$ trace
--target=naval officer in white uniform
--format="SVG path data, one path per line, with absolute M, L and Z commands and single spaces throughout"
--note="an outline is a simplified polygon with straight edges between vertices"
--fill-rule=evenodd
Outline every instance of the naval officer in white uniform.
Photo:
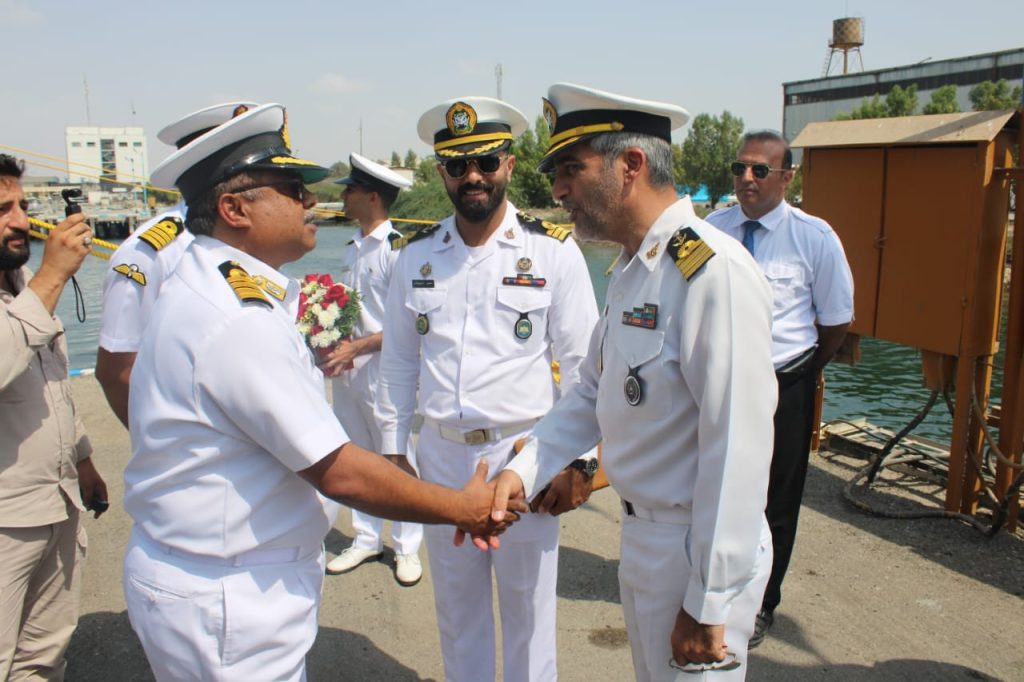
M 312 250 L 317 243 L 312 211 L 317 199 L 304 185 L 324 178 L 328 170 L 291 154 L 283 106 L 271 103 L 253 109 L 194 140 L 163 162 L 152 175 L 155 185 L 176 185 L 189 205 L 188 227 L 196 236 L 156 300 L 131 378 L 129 416 L 133 455 L 125 470 L 125 507 L 135 523 L 125 557 L 124 586 L 129 616 L 158 680 L 305 680 L 304 657 L 315 639 L 324 565 L 323 539 L 334 519 L 336 504 L 325 497 L 389 518 L 465 526 L 496 543 L 496 524 L 485 524 L 493 495 L 482 466 L 464 491 L 451 491 L 419 481 L 376 454 L 352 443 L 325 400 L 323 379 L 295 326 L 299 284 L 280 273 L 280 267 Z
M 340 281 L 359 292 L 361 304 L 359 319 L 351 340 L 343 342 L 322 367 L 332 378 L 333 409 L 346 431 L 356 444 L 375 452 L 381 452 L 381 437 L 374 413 L 378 383 L 385 299 L 397 254 L 390 244 L 402 236 L 392 225 L 387 214 L 401 189 L 411 186 L 411 182 L 394 171 L 353 152 L 350 156 L 350 174 L 336 182 L 345 186 L 343 197 L 347 217 L 358 222 L 359 229 L 347 245 L 342 257 Z M 351 545 L 327 564 L 327 572 L 333 574 L 345 573 L 382 556 L 384 520 L 353 509 L 351 515 L 356 535 Z M 392 526 L 392 540 L 394 544 L 396 580 L 403 586 L 416 585 L 423 575 L 418 552 L 424 535 L 421 524 L 396 522 Z M 411 463 L 414 454 L 411 441 L 404 456 L 395 462 L 412 473 Z
M 127 416 L 129 378 L 152 305 L 164 281 L 169 277 L 194 236 L 184 228 L 186 204 L 182 201 L 140 226 L 120 244 L 112 255 L 104 282 L 102 317 L 95 374 L 114 413 L 127 428 Z M 231 102 L 207 107 L 191 113 L 157 132 L 158 140 L 179 149 L 204 133 L 258 105 L 251 102 Z
M 483 96 L 450 100 L 424 113 L 418 124 L 419 137 L 433 146 L 442 179 L 456 210 L 455 215 L 393 243 L 399 251 L 385 315 L 379 406 L 384 452 L 403 454 L 416 404 L 424 418 L 416 455 L 422 479 L 458 487 L 468 479 L 479 461 L 486 461 L 495 472 L 508 460 L 514 440 L 527 433 L 563 393 L 573 390 L 597 314 L 592 286 L 581 251 L 565 230 L 518 213 L 505 194 L 516 159 L 508 152 L 513 138 L 527 129 L 526 118 L 509 104 Z M 488 555 L 452 545 L 450 528 L 428 527 L 426 533 L 446 678 L 458 682 L 484 682 L 495 679 L 496 644 L 492 599 L 492 568 L 496 577 L 503 639 L 504 681 L 517 682 L 553 680 L 556 676 L 556 593 L 559 521 L 550 514 L 530 514 L 504 536 L 502 551 Z M 585 500 L 590 490 L 590 457 L 561 473 L 548 494 L 554 509 L 567 509 Z M 561 390 L 553 380 L 551 360 L 561 362 Z
M 611 275 L 604 314 L 595 332 L 578 388 L 566 396 L 537 426 L 523 450 L 499 476 L 497 507 L 502 508 L 505 494 L 532 496 L 573 458 L 603 438 L 603 463 L 610 483 L 623 499 L 620 591 L 637 681 L 672 682 L 678 673 L 669 665 L 736 668 L 705 673 L 706 680 L 742 679 L 746 669 L 746 648 L 771 564 L 771 540 L 764 512 L 771 449 L 776 388 L 771 358 L 771 293 L 761 272 L 743 246 L 696 217 L 688 198 L 677 198 L 672 174 L 671 131 L 683 125 L 689 115 L 678 106 L 630 98 L 569 84 L 550 87 L 544 111 L 553 133 L 540 169 L 554 168 L 553 195 L 569 212 L 581 237 L 616 241 L 624 247 Z

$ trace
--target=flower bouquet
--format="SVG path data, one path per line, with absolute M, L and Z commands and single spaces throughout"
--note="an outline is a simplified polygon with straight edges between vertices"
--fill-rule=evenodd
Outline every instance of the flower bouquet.
M 316 356 L 318 363 L 324 361 L 340 342 L 351 337 L 360 313 L 360 297 L 357 291 L 334 281 L 329 274 L 308 274 L 302 281 L 300 290 L 297 323 L 298 329 Z M 351 369 L 353 364 L 348 362 L 344 369 Z

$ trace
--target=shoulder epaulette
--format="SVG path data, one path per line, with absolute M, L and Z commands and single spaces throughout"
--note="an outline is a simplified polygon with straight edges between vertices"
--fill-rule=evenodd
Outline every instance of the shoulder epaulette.
M 238 262 L 229 260 L 222 263 L 218 266 L 221 273 L 239 299 L 243 302 L 255 302 L 273 308 L 272 304 L 264 292 L 255 281 Z
M 395 241 L 402 238 L 402 233 L 394 231 L 387 235 L 388 242 L 393 246 Z
M 678 230 L 669 241 L 666 253 L 673 259 L 676 266 L 686 280 L 689 280 L 716 254 L 692 228 L 686 227 Z
M 439 222 L 434 224 L 420 228 L 406 236 L 393 239 L 389 236 L 389 240 L 393 250 L 398 250 L 411 243 L 427 237 L 437 231 L 441 227 Z
M 175 217 L 166 217 L 145 230 L 138 238 L 156 251 L 159 251 L 171 243 L 181 234 L 184 229 L 184 225 L 180 219 Z
M 517 212 L 517 218 L 521 226 L 525 229 L 535 232 L 541 233 L 558 240 L 562 243 L 571 233 L 571 229 L 561 227 L 547 221 L 539 219 L 522 212 Z

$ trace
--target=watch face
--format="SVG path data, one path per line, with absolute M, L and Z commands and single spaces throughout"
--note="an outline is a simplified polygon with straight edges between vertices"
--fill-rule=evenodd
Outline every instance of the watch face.
M 592 476 L 595 475 L 598 469 L 598 463 L 596 459 L 592 459 L 587 461 L 585 468 L 585 472 Z

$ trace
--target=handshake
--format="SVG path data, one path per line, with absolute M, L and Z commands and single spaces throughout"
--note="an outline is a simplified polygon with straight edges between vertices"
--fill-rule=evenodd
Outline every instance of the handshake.
M 588 499 L 592 485 L 589 477 L 580 475 L 572 468 L 565 469 L 527 506 L 522 480 L 516 472 L 511 470 L 501 471 L 492 481 L 487 482 L 487 462 L 480 461 L 474 475 L 460 493 L 467 498 L 467 514 L 464 521 L 456 524 L 454 544 L 461 547 L 468 533 L 471 537 L 474 545 L 483 551 L 500 548 L 499 535 L 520 519 L 520 514 L 528 512 L 559 514 L 574 509 Z

